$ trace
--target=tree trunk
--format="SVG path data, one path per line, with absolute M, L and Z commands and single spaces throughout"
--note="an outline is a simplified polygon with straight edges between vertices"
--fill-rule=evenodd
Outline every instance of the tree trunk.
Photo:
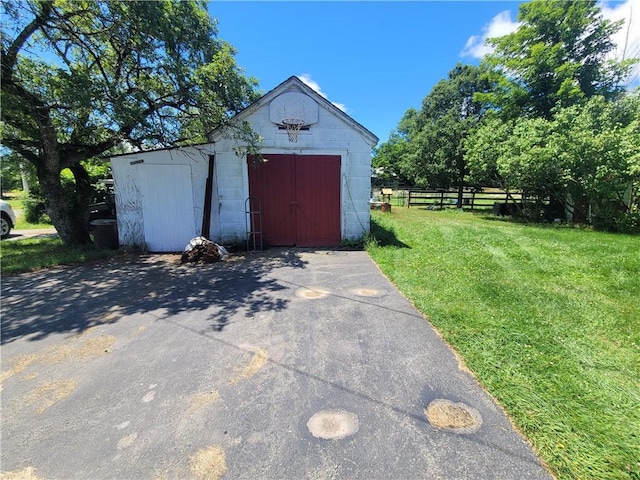
M 77 163 L 70 167 L 69 167 L 75 178 L 75 191 L 73 209 L 73 217 L 78 220 L 80 225 L 86 230 L 89 223 L 89 217 L 90 211 L 89 207 L 94 197 L 95 192 L 89 176 L 85 168 L 81 163 Z
M 22 186 L 22 190 L 25 195 L 28 195 L 30 190 L 26 170 L 24 163 L 24 162 L 20 161 L 19 163 L 19 167 L 21 178 Z
M 46 210 L 52 222 L 64 244 L 70 246 L 87 244 L 92 242 L 88 229 L 89 206 L 91 199 L 91 186 L 89 177 L 86 171 L 78 161 L 69 167 L 75 178 L 75 188 L 73 194 L 65 192 L 60 175 L 62 170 L 60 153 L 56 130 L 47 108 L 34 108 L 41 137 L 41 161 L 36 166 L 39 182 L 46 201 Z
M 456 163 L 457 171 L 458 182 L 457 201 L 457 208 L 462 210 L 463 206 L 463 196 L 465 184 L 465 178 L 467 171 L 466 165 L 463 154 L 463 150 L 459 146 L 457 153 Z M 464 134 L 462 138 L 464 138 Z
M 89 209 L 88 209 L 90 198 L 86 203 L 83 214 L 81 204 L 86 202 L 79 199 L 74 202 L 65 192 L 61 182 L 60 173 L 39 168 L 37 173 L 41 188 L 46 199 L 46 210 L 63 243 L 67 245 L 81 245 L 91 243 L 91 238 L 89 234 L 87 225 Z M 83 185 L 79 186 L 76 180 L 76 191 L 82 191 L 87 187 Z M 81 180 L 81 184 L 85 181 Z M 85 169 L 78 165 L 83 170 Z
M 457 162 L 458 176 L 457 206 L 458 210 L 463 208 L 463 195 L 465 186 L 464 182 L 466 171 L 466 166 L 462 157 L 460 155 Z

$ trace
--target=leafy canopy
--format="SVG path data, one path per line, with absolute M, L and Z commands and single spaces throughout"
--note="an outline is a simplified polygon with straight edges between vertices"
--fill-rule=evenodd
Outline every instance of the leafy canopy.
M 90 240 L 86 228 L 91 190 L 85 166 L 87 161 L 119 145 L 149 148 L 204 140 L 207 132 L 223 123 L 257 97 L 254 79 L 245 77 L 235 62 L 233 47 L 218 38 L 215 24 L 209 16 L 204 1 L 190 0 L 136 1 L 52 0 L 2 0 L 2 26 L 1 54 L 2 72 L 2 136 L 5 147 L 35 165 L 51 219 L 65 243 L 85 243 Z M 68 167 L 75 180 L 75 194 L 65 197 L 59 175 Z
M 535 0 L 520 5 L 518 16 L 520 27 L 514 33 L 487 40 L 496 49 L 483 60 L 493 69 L 492 76 L 499 88 L 479 98 L 500 109 L 505 117 L 512 118 L 523 115 L 550 118 L 556 106 L 567 107 L 596 95 L 613 98 L 623 90 L 622 82 L 635 60 L 616 62 L 608 59 L 614 46 L 611 36 L 621 28 L 622 22 L 612 22 L 603 18 L 595 0 L 572 1 L 558 0 Z
M 483 67 L 458 64 L 449 74 L 448 78 L 438 82 L 424 99 L 420 111 L 408 109 L 398 127 L 399 138 L 392 138 L 388 144 L 383 144 L 378 151 L 381 159 L 374 159 L 374 163 L 392 164 L 390 157 L 394 157 L 404 177 L 408 178 L 411 183 L 423 187 L 440 187 L 445 188 L 462 185 L 466 170 L 464 159 L 464 139 L 485 114 L 484 106 L 474 98 L 478 92 L 487 92 L 490 86 Z
M 639 202 L 640 184 L 640 90 L 628 94 L 615 101 L 607 101 L 603 96 L 596 96 L 581 104 L 556 110 L 552 119 L 536 118 L 520 118 L 511 123 L 492 118 L 466 140 L 466 158 L 471 176 L 476 176 L 475 180 L 486 178 L 507 188 L 522 190 L 529 196 L 543 199 L 547 197 L 564 198 L 566 203 L 585 219 L 589 212 L 577 210 L 590 206 L 592 215 L 615 219 L 622 211 Z M 583 198 L 587 203 L 581 204 Z
M 215 38 L 216 28 L 207 13 L 204 3 L 191 1 L 133 2 L 62 1 L 44 2 L 31 0 L 27 2 L 3 2 L 4 17 L 2 38 L 3 108 L 4 135 L 6 144 L 34 161 L 46 122 L 54 131 L 55 139 L 64 153 L 64 163 L 75 162 L 90 153 L 96 155 L 122 140 L 145 148 L 156 144 L 169 145 L 186 139 L 203 139 L 205 132 L 217 126 L 231 113 L 243 108 L 254 96 L 254 80 L 242 77 L 233 57 L 235 51 L 230 45 Z

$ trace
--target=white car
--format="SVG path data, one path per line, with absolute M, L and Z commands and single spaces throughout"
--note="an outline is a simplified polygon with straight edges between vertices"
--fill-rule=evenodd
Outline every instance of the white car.
M 12 209 L 10 204 L 3 200 L 0 200 L 1 213 L 0 224 L 1 238 L 4 239 L 8 237 L 12 228 L 14 227 L 16 222 L 16 218 L 15 214 Z

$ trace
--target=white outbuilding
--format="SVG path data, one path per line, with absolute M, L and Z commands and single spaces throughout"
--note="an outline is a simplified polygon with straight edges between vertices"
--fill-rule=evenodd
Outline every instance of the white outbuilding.
M 243 155 L 246 146 L 229 134 L 228 128 L 221 128 L 210 133 L 210 143 L 119 155 L 110 158 L 115 186 L 117 218 L 120 245 L 139 245 L 153 252 L 182 251 L 191 238 L 202 235 L 224 245 L 249 243 L 250 248 L 264 246 L 332 247 L 342 242 L 362 239 L 370 226 L 371 152 L 378 140 L 375 135 L 295 77 L 291 77 L 234 117 L 233 122 L 248 122 L 261 138 L 258 155 Z

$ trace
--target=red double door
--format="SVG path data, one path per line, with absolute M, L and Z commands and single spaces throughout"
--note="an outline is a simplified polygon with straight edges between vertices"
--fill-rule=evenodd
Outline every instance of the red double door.
M 259 162 L 255 156 L 248 156 L 249 195 L 252 199 L 251 209 L 255 210 L 257 206 L 256 198 L 260 200 L 264 244 L 274 246 L 290 246 L 313 247 L 339 245 L 341 239 L 340 218 L 340 156 L 326 155 L 264 154 L 265 162 Z M 254 214 L 252 229 L 259 231 L 260 227 Z

